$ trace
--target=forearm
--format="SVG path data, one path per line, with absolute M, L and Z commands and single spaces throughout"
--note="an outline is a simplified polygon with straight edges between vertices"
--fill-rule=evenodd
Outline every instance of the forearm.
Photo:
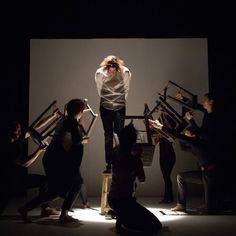
M 17 163 L 19 165 L 24 167 L 28 167 L 37 159 L 40 154 L 41 154 L 42 150 L 38 149 L 39 150 L 36 150 L 33 154 L 29 155 L 26 159 L 22 160 L 18 160 Z
M 54 113 L 50 115 L 41 120 L 36 126 L 35 129 L 37 130 L 45 126 L 46 125 L 56 117 L 56 113 L 55 115 Z
M 162 129 L 164 132 L 172 136 L 177 139 L 178 139 L 183 142 L 189 144 L 194 145 L 196 142 L 197 141 L 196 138 L 189 137 L 180 133 L 173 129 L 171 129 L 167 127 L 163 126 Z

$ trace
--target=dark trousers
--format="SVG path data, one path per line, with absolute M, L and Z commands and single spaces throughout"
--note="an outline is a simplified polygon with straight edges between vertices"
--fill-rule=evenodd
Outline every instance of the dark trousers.
M 213 214 L 217 213 L 221 206 L 221 199 L 222 201 L 221 195 L 219 189 L 219 185 L 220 183 L 218 177 L 218 173 L 214 170 L 215 171 L 210 170 L 212 171 L 196 171 L 184 172 L 177 175 L 177 195 L 178 203 L 182 204 L 182 205 L 186 206 L 187 184 L 188 183 L 199 184 L 203 184 L 204 189 L 205 199 L 206 210 L 208 214 Z
M 46 176 L 35 174 L 30 174 L 28 175 L 27 175 L 19 181 L 19 179 L 11 178 L 9 181 L 9 179 L 1 185 L 1 189 L 2 187 L 4 189 L 1 194 L 0 197 L 0 215 L 3 213 L 9 201 L 10 197 L 14 195 L 14 190 L 17 189 L 21 188 L 24 189 L 38 188 L 39 190 L 39 194 L 41 194 L 47 191 L 47 187 L 48 187 L 47 183 L 47 179 Z M 47 205 L 49 204 L 43 204 L 40 206 L 45 207 L 49 206 Z
M 83 205 L 87 204 L 88 203 L 88 199 L 87 190 L 85 185 L 84 182 L 81 186 L 81 189 L 79 193 L 79 197 L 81 200 Z
M 212 170 L 210 171 L 202 171 L 202 176 L 204 187 L 205 195 L 205 199 L 207 211 L 208 214 L 216 214 L 220 211 L 222 210 L 223 197 L 223 193 L 219 190 L 221 190 L 221 182 L 219 176 L 219 174 L 217 170 Z
M 202 186 L 203 182 L 202 179 L 202 175 L 201 171 L 190 171 L 188 172 L 183 172 L 177 175 L 177 201 L 178 203 L 183 205 L 186 206 L 187 187 L 187 184 L 191 183 L 192 184 L 201 184 Z
M 164 192 L 164 199 L 167 200 L 173 200 L 173 194 L 171 177 L 171 173 L 175 163 L 176 159 L 176 157 L 175 152 L 173 146 L 171 141 L 170 143 L 167 139 L 163 138 L 161 138 L 159 139 L 160 157 L 160 166 L 163 177 L 165 189 Z
M 147 233 L 145 234 L 149 234 L 158 233 L 162 226 L 161 222 L 159 221 L 157 217 L 143 206 L 138 203 L 135 198 L 125 199 L 116 199 L 109 197 L 108 196 L 108 201 L 109 205 L 114 211 L 116 215 L 116 220 L 122 225 L 128 229 L 133 230 L 141 231 Z
M 113 135 L 114 131 L 120 138 L 120 131 L 123 129 L 125 121 L 125 120 L 121 118 L 124 117 L 126 112 L 126 108 L 125 107 L 117 111 L 111 110 L 106 109 L 101 106 L 100 107 L 100 113 L 103 126 L 104 130 L 105 142 L 105 159 L 107 166 L 107 168 L 111 168 L 111 155 L 113 148 Z
M 61 195 L 61 191 L 58 187 L 58 184 L 49 180 L 48 189 L 47 191 L 40 194 L 38 196 L 26 203 L 25 207 L 27 210 L 31 210 L 41 205 L 41 204 L 45 204 L 51 201 L 58 199 Z M 64 201 L 62 207 L 63 210 L 70 210 L 72 207 L 74 203 L 80 192 L 81 186 L 83 182 L 83 180 L 79 172 L 76 179 L 76 180 L 73 181 L 67 191 L 63 195 Z

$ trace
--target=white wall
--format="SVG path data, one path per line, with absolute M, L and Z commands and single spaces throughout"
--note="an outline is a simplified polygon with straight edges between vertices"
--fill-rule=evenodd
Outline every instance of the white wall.
M 208 91 L 208 74 L 207 39 L 31 39 L 30 70 L 30 82 L 29 125 L 53 100 L 57 100 L 59 108 L 63 110 L 63 105 L 73 98 L 87 98 L 90 105 L 96 113 L 99 113 L 99 99 L 95 85 L 94 76 L 96 70 L 104 57 L 111 54 L 116 55 L 125 61 L 132 74 L 131 87 L 128 98 L 127 105 L 127 115 L 142 115 L 144 103 L 148 104 L 151 109 L 154 105 L 157 98 L 157 92 L 161 91 L 169 80 L 173 81 L 187 89 L 200 97 Z M 103 130 L 101 120 L 99 116 L 89 142 L 85 147 L 85 151 L 81 169 L 88 191 L 89 196 L 99 196 L 101 191 L 101 174 L 105 167 Z M 138 187 L 137 195 L 148 196 L 161 196 L 163 193 L 163 181 L 160 170 L 159 163 L 159 148 L 157 145 L 152 166 L 146 169 L 147 180 L 145 184 Z M 177 160 L 172 175 L 175 192 L 176 184 L 176 173 L 185 170 L 196 169 L 196 160 L 189 153 L 185 153 L 181 151 L 176 141 L 175 146 Z M 30 172 L 35 173 L 44 173 L 40 157 L 30 168 Z M 33 151 L 35 146 L 31 141 L 29 147 L 29 152 Z

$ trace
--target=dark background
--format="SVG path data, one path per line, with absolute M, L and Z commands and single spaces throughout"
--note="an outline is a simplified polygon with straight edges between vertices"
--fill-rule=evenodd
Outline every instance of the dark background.
M 206 1 L 169 1 L 165 0 L 159 1 L 138 0 L 126 1 L 78 1 L 74 4 L 58 2 L 50 5 L 42 2 L 33 2 L 27 5 L 22 5 L 22 2 L 1 5 L 1 19 L 2 55 L 1 102 L 2 106 L 1 119 L 1 135 L 9 120 L 19 120 L 24 125 L 28 125 L 29 81 L 30 38 L 199 38 L 203 37 L 208 39 L 209 77 L 209 89 L 214 94 L 219 120 L 219 139 L 222 147 L 216 146 L 227 164 L 227 173 L 235 172 L 233 168 L 234 138 L 234 128 L 235 124 L 233 113 L 235 108 L 233 80 L 235 76 L 234 55 L 235 40 L 233 35 L 235 30 L 233 7 L 226 2 L 207 4 Z

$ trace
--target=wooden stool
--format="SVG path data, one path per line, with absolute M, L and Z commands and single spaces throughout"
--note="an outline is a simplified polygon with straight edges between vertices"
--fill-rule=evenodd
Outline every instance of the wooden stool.
M 111 208 L 108 206 L 107 199 L 107 195 L 109 191 L 110 181 L 112 178 L 112 174 L 110 173 L 102 173 L 102 183 L 101 200 L 101 210 L 100 214 L 103 215 L 108 212 Z

